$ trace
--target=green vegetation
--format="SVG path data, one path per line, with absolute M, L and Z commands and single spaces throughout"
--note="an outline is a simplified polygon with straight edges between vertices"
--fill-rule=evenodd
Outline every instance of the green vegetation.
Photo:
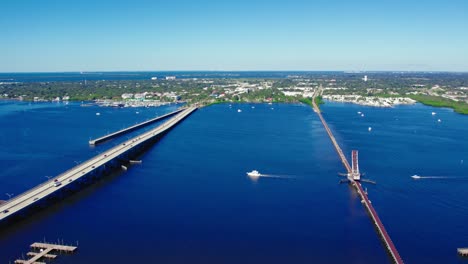
M 325 103 L 321 96 L 306 99 L 302 96 L 310 96 L 319 89 L 323 95 L 359 95 L 363 97 L 355 102 L 369 100 L 369 96 L 382 98 L 399 97 L 409 97 L 427 105 L 439 107 L 452 107 L 457 113 L 468 114 L 468 73 L 394 73 L 390 72 L 356 73 L 343 73 L 335 72 L 325 73 L 304 72 L 297 75 L 292 75 L 286 78 L 210 78 L 202 79 L 190 78 L 171 80 L 120 80 L 36 82 L 0 82 L 0 99 L 12 99 L 30 101 L 44 101 L 61 100 L 80 101 L 103 100 L 123 101 L 128 100 L 140 100 L 144 99 L 163 102 L 185 102 L 189 105 L 194 104 L 209 105 L 223 103 L 263 103 L 267 102 L 284 103 L 290 103 L 301 102 L 312 106 L 312 99 L 318 105 Z M 368 75 L 368 81 L 363 80 L 364 73 Z
M 208 103 L 207 102 L 205 106 L 209 106 L 219 104 L 227 103 L 227 101 L 220 100 L 217 100 L 213 101 Z
M 312 99 L 309 98 L 302 98 L 298 100 L 300 101 L 299 102 L 306 104 L 312 107 L 313 107 Z M 318 108 L 320 108 L 320 104 L 324 104 L 324 102 L 321 96 L 318 96 L 314 98 L 313 99 L 315 102 Z
M 373 95 L 377 97 L 387 98 L 391 98 L 402 97 L 402 95 L 398 94 L 391 94 L 380 93 Z
M 309 106 L 313 107 L 312 100 L 308 98 L 302 98 L 298 100 L 300 101 L 299 102 L 309 105 Z
M 421 95 L 412 95 L 411 98 L 423 104 L 436 107 L 448 107 L 454 109 L 455 112 L 462 114 L 468 114 L 468 105 L 467 103 L 459 102 L 444 98 L 435 96 Z
M 326 103 L 324 102 L 322 96 L 316 96 L 314 99 L 314 100 L 318 107 L 320 104 L 322 104 Z

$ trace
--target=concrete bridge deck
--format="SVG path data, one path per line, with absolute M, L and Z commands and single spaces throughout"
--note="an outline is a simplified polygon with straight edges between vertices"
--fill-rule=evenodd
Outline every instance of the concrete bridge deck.
M 150 140 L 166 132 L 197 109 L 197 107 L 190 107 L 183 110 L 175 116 L 170 119 L 163 124 L 147 132 L 137 136 L 118 145 L 82 163 L 59 175 L 43 183 L 38 185 L 31 189 L 8 200 L 4 203 L 0 205 L 0 222 L 12 215 L 30 206 L 44 198 L 66 187 L 78 179 L 82 177 L 117 158 L 121 155 L 131 150 L 137 146 L 141 146 Z
M 184 110 L 186 108 L 181 108 L 177 110 L 167 114 L 145 121 L 135 125 L 129 127 L 109 134 L 99 138 L 88 141 L 90 145 L 96 145 L 116 137 L 130 132 L 135 130 L 146 126 L 163 119 L 174 115 Z

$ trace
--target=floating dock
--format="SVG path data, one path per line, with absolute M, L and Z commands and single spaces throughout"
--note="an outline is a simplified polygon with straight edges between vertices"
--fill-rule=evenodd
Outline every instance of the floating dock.
M 468 248 L 458 248 L 457 251 L 458 254 L 464 257 L 468 257 Z
M 89 142 L 90 145 L 96 145 L 116 137 L 133 131 L 140 128 L 147 126 L 153 123 L 166 118 L 174 115 L 184 110 L 186 108 L 182 108 L 175 111 L 146 121 L 132 126 L 109 134 L 104 136 L 97 139 L 91 140 Z
M 19 259 L 14 262 L 16 264 L 45 264 L 45 262 L 41 262 L 42 259 L 54 259 L 58 256 L 54 253 L 74 253 L 78 248 L 74 246 L 68 246 L 59 244 L 41 243 L 36 242 L 31 245 L 31 249 L 36 250 L 41 250 L 38 252 L 28 252 L 27 255 L 31 259 L 25 260 Z M 53 253 L 55 254 L 48 254 Z
M 366 193 L 362 188 L 361 183 L 356 180 L 356 181 L 351 177 L 347 177 L 356 189 L 362 200 L 362 202 L 366 208 L 383 241 L 386 246 L 386 248 L 395 263 L 399 264 L 403 264 L 403 261 L 400 256 L 396 248 L 386 230 L 384 226 L 377 213 L 373 207 Z M 353 175 L 353 170 L 336 140 L 322 115 L 320 110 L 316 104 L 314 98 L 312 100 L 313 107 L 315 111 L 318 115 L 323 125 L 335 148 L 341 160 L 349 175 Z

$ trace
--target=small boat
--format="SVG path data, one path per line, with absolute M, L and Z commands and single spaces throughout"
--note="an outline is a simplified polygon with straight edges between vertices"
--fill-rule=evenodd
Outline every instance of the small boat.
M 256 170 L 254 170 L 250 172 L 247 172 L 247 175 L 251 177 L 259 177 L 262 175 Z
M 419 179 L 422 177 L 418 175 L 412 175 L 414 176 L 410 176 L 414 179 Z
M 97 111 L 96 116 L 100 116 L 100 113 L 98 112 Z
M 432 112 L 433 117 L 435 114 L 436 116 L 436 112 Z
M 439 122 L 441 122 L 441 119 L 436 120 Z
M 358 111 L 357 114 L 359 115 L 363 112 Z
M 239 109 L 236 111 L 239 112 L 239 113 L 243 111 Z
M 364 114 L 361 114 L 361 117 L 364 117 Z
M 368 127 L 368 131 L 371 132 L 372 128 L 373 127 Z

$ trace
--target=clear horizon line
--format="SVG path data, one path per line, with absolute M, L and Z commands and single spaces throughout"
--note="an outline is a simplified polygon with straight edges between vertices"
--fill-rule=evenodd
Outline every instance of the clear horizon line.
M 10 71 L 0 72 L 0 74 L 12 74 L 45 73 L 92 73 L 133 72 L 172 72 L 306 72 L 331 72 L 354 73 L 377 73 L 394 72 L 417 73 L 468 73 L 468 70 L 464 71 L 452 70 L 96 70 L 86 71 L 74 70 L 72 71 Z

